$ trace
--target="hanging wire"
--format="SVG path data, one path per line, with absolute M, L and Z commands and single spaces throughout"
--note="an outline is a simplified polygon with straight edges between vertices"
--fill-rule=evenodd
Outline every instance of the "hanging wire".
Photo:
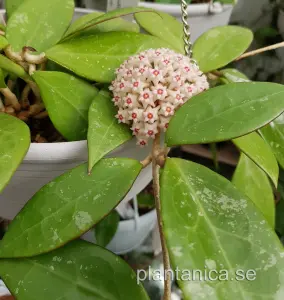
M 188 15 L 187 11 L 188 5 L 186 1 L 187 0 L 181 0 L 182 19 L 184 36 L 183 38 L 184 42 L 184 48 L 186 56 L 190 56 L 188 57 L 192 58 L 192 45 L 190 41 L 191 34 L 190 32 L 190 28 L 188 22 Z

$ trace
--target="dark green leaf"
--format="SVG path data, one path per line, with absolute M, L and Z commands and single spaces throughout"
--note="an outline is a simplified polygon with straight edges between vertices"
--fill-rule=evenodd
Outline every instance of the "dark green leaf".
M 21 78 L 26 81 L 31 80 L 31 77 L 27 74 L 23 68 L 9 59 L 3 55 L 0 54 L 0 68 L 8 72 L 9 73 Z
M 184 53 L 183 30 L 183 25 L 175 18 L 168 14 L 156 11 L 158 12 L 139 13 L 135 14 L 135 18 L 139 25 L 148 32 L 153 35 L 167 42 L 181 53 Z
M 18 300 L 29 300 L 33 299 L 44 300 L 53 300 L 57 299 L 72 300 L 147 300 L 149 299 L 141 284 L 137 284 L 135 273 L 128 265 L 125 261 L 108 251 L 98 246 L 82 241 L 73 241 L 64 247 L 50 253 L 33 258 L 12 260 L 11 259 L 1 260 L 1 265 L 0 274 L 11 291 Z
M 30 131 L 27 125 L 23 122 L 16 118 L 6 114 L 0 112 L 0 177 L 0 193 L 8 183 L 25 156 L 29 148 L 30 144 Z
M 154 11 L 151 9 L 144 8 L 138 7 L 125 7 L 127 8 L 116 9 L 101 15 L 102 16 L 96 16 L 96 14 L 92 15 L 89 17 L 85 17 L 85 19 L 80 19 L 82 20 L 78 21 L 69 34 L 66 35 L 66 37 L 69 37 L 75 34 L 90 28 L 94 28 L 96 26 L 101 26 L 103 23 L 111 21 L 120 17 L 132 14 L 139 12 L 145 12 Z
M 87 165 L 85 164 L 73 169 L 54 180 L 42 188 L 27 204 L 24 208 L 13 221 L 10 226 L 0 245 L 0 257 L 23 257 L 32 256 L 53 250 L 80 236 L 91 228 L 113 209 L 120 202 L 131 187 L 143 166 L 137 161 L 124 158 L 113 158 L 111 159 L 102 159 L 94 168 L 92 174 L 87 175 Z
M 102 220 L 95 226 L 95 235 L 97 244 L 103 247 L 106 247 L 110 242 L 116 233 L 119 224 L 120 218 L 119 214 L 114 210 L 107 216 Z
M 211 29 L 205 33 L 197 39 L 193 46 L 193 58 L 198 62 L 200 69 L 204 72 L 208 72 L 225 66 L 243 54 L 250 45 L 253 39 L 253 34 L 251 30 L 244 28 L 236 26 L 222 26 L 220 27 L 216 27 Z
M 77 74 L 88 79 L 107 83 L 112 81 L 115 76 L 115 69 L 119 67 L 128 57 L 147 49 L 154 48 L 167 47 L 167 43 L 157 38 L 152 36 L 129 32 L 111 32 L 107 33 L 101 33 L 91 36 L 85 36 L 77 39 L 75 38 L 55 46 L 46 52 L 48 58 L 61 65 L 71 70 Z
M 249 157 L 244 154 L 242 154 L 233 178 L 233 182 L 240 191 L 241 191 L 251 199 L 264 216 L 273 229 L 275 225 L 275 207 L 273 190 L 271 185 L 266 175 Z
M 5 6 L 7 13 L 8 17 L 10 17 L 15 10 L 25 1 L 27 0 L 5 0 Z
M 281 181 L 281 179 L 279 183 L 278 190 L 279 202 L 277 203 L 276 210 L 276 231 L 282 236 L 282 240 L 283 240 L 284 232 L 284 181 Z M 282 179 L 284 180 L 284 178 Z
M 5 74 L 1 68 L 0 71 L 0 88 L 6 88 L 7 87 L 5 81 Z
M 40 92 L 50 117 L 55 127 L 64 137 L 70 141 L 83 140 L 87 138 L 88 120 L 88 111 L 91 104 L 98 92 L 96 88 L 84 81 L 73 76 L 72 75 L 60 72 L 54 72 L 38 71 L 33 74 L 33 77 L 40 89 Z
M 23 46 L 29 46 L 35 48 L 38 52 L 42 52 L 56 44 L 61 38 L 68 27 L 72 19 L 74 8 L 74 0 L 47 0 L 44 4 L 40 1 L 36 0 L 27 0 L 15 11 L 9 19 L 7 25 L 6 36 L 9 43 L 14 51 L 21 51 Z
M 179 268 L 179 270 L 190 270 L 190 275 L 192 270 L 200 270 L 203 276 L 203 280 L 199 280 L 198 272 L 195 280 L 182 278 L 178 281 L 183 291 L 185 299 L 232 300 L 249 300 L 262 299 L 263 295 L 272 299 L 280 299 L 283 295 L 283 276 L 284 261 L 283 248 L 274 232 L 252 201 L 245 197 L 229 181 L 201 165 L 179 159 L 168 159 L 162 174 L 161 185 L 162 215 L 164 226 L 164 230 L 173 268 Z M 208 274 L 209 270 L 213 270 L 212 277 L 218 279 L 210 280 L 204 280 L 204 275 Z M 251 275 L 247 276 L 247 270 L 254 270 L 256 275 L 254 281 Z
M 187 144 L 192 144 L 207 143 L 227 140 L 244 135 L 256 130 L 270 122 L 282 113 L 284 109 L 284 86 L 272 83 L 259 83 L 246 82 L 244 83 L 235 83 L 217 87 L 193 97 L 178 110 L 170 122 L 166 137 L 169 146 Z
M 271 147 L 280 165 L 284 168 L 284 114 L 282 114 L 276 119 L 268 125 L 264 127 L 260 130 L 260 132 L 263 137 Z
M 146 209 L 153 209 L 155 206 L 155 199 L 153 194 L 146 192 L 142 192 L 137 196 L 138 204 L 139 208 Z
M 250 134 L 233 140 L 234 144 L 243 152 L 249 157 L 261 168 L 267 173 L 272 180 L 275 186 L 277 186 L 279 171 L 278 163 L 273 153 L 270 148 L 267 144 L 257 133 L 254 132 Z
M 132 137 L 129 127 L 119 124 L 115 117 L 117 110 L 113 104 L 111 100 L 111 95 L 105 91 L 101 91 L 95 98 L 93 101 L 89 111 L 89 122 L 88 139 L 89 161 L 89 171 L 91 171 L 92 167 L 105 155 L 113 150 L 125 142 L 131 139 Z
M 125 31 L 140 32 L 139 27 L 137 24 L 129 22 L 121 18 L 116 18 L 108 21 L 104 22 L 98 24 L 81 31 L 82 32 L 84 32 L 92 34 L 99 32 L 121 31 Z M 99 12 L 92 12 L 94 13 L 84 15 L 71 24 L 71 25 L 65 35 L 66 36 L 67 36 L 75 32 L 81 28 L 87 25 L 92 20 L 102 16 L 105 13 Z

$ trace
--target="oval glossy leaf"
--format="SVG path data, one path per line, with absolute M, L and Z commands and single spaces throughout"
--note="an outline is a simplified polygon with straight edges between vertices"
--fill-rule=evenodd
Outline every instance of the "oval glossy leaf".
M 2 36 L 0 36 L 0 50 L 4 49 L 8 44 L 8 42 L 6 38 Z
M 95 236 L 97 244 L 103 247 L 106 247 L 110 242 L 116 233 L 119 225 L 120 217 L 118 213 L 114 210 L 107 216 L 102 220 L 95 226 Z
M 3 55 L 0 54 L 0 68 L 8 72 L 9 73 L 21 78 L 26 81 L 31 80 L 31 78 L 25 71 L 22 67 L 9 59 Z
M 87 138 L 88 122 L 88 111 L 91 104 L 98 92 L 97 89 L 88 83 L 69 74 L 60 72 L 54 72 L 38 71 L 33 74 L 33 77 L 39 87 L 41 95 L 52 122 L 56 128 L 67 140 L 72 141 L 83 140 Z
M 106 13 L 99 16 L 96 16 L 96 14 L 89 16 L 91 17 L 86 17 L 77 22 L 75 26 L 71 26 L 71 32 L 65 36 L 68 37 L 72 36 L 77 33 L 78 33 L 87 29 L 94 28 L 97 26 L 101 26 L 103 23 L 125 16 L 139 12 L 147 12 L 152 11 L 154 10 L 140 7 L 125 7 L 127 8 L 122 8 L 114 10 L 111 11 Z
M 121 18 L 116 18 L 105 22 L 101 22 L 98 24 L 92 27 L 79 31 L 82 33 L 84 32 L 92 34 L 99 32 L 121 31 L 126 31 L 139 32 L 140 30 L 138 25 L 134 23 L 130 22 L 127 21 Z M 100 17 L 105 14 L 101 12 L 94 12 L 90 14 L 87 14 L 79 18 L 71 24 L 65 35 L 66 36 L 76 32 L 78 30 L 79 30 L 91 21 L 96 18 Z
M 35 0 L 27 0 L 15 11 L 9 19 L 7 25 L 6 36 L 9 43 L 14 51 L 21 51 L 23 46 L 27 46 L 35 48 L 38 52 L 42 52 L 56 44 L 61 38 L 68 27 L 72 19 L 74 8 L 74 0 L 49 0 L 43 4 L 41 1 Z
M 276 187 L 277 185 L 279 173 L 279 169 L 277 161 L 272 151 L 265 141 L 256 133 L 254 132 L 250 134 L 233 140 L 233 143 L 243 152 L 249 157 L 262 169 L 267 173 L 273 182 Z
M 167 43 L 155 37 L 136 33 L 114 32 L 110 32 L 108 33 L 101 33 L 91 36 L 85 36 L 77 39 L 75 38 L 55 46 L 47 51 L 48 58 L 57 63 L 69 69 L 79 75 L 88 79 L 107 83 L 111 82 L 115 76 L 115 69 L 119 67 L 126 59 L 135 54 L 150 48 L 154 48 L 167 47 Z
M 149 33 L 167 42 L 181 53 L 184 53 L 183 32 L 183 27 L 181 23 L 177 19 L 170 15 L 166 13 L 160 12 L 149 12 L 139 13 L 135 14 L 135 18 L 138 24 L 145 30 Z
M 187 144 L 192 144 L 207 143 L 227 140 L 247 134 L 260 128 L 270 122 L 282 113 L 284 109 L 284 86 L 272 83 L 260 83 L 247 82 L 239 83 L 229 84 L 211 89 L 192 98 L 181 107 L 176 113 L 170 122 L 166 137 L 169 146 Z
M 0 245 L 0 257 L 26 257 L 48 252 L 65 244 L 69 241 L 80 236 L 91 228 L 112 210 L 120 202 L 131 187 L 142 168 L 141 164 L 137 161 L 131 159 L 119 158 L 101 160 L 94 168 L 92 174 L 88 175 L 87 170 L 87 165 L 85 164 L 73 169 L 54 180 L 42 188 L 26 205 L 23 209 L 13 221 L 10 226 Z
M 244 154 L 242 154 L 236 170 L 234 174 L 232 182 L 234 183 L 237 188 L 251 199 L 264 216 L 273 229 L 275 225 L 275 206 L 273 190 L 271 185 L 266 175 L 249 157 Z
M 247 82 L 249 82 L 250 81 L 248 77 L 244 74 L 238 70 L 230 68 L 232 69 L 227 68 L 229 69 L 224 69 L 220 71 L 223 75 L 225 79 L 227 79 L 229 83 Z
M 181 270 L 178 282 L 183 291 L 185 299 L 232 300 L 249 300 L 262 299 L 264 294 L 271 299 L 282 299 L 284 282 L 283 275 L 284 261 L 283 248 L 274 232 L 251 200 L 238 191 L 232 183 L 203 166 L 187 161 L 179 159 L 167 159 L 161 180 L 161 187 L 162 215 L 166 239 L 171 258 L 172 268 Z M 192 270 L 200 270 L 203 281 L 198 274 L 193 275 Z M 204 276 L 212 276 L 213 280 L 204 280 Z M 188 277 L 188 271 L 191 276 L 195 276 L 195 280 Z M 249 270 L 255 271 L 255 275 Z M 188 270 L 186 274 L 183 270 Z
M 204 72 L 208 72 L 225 66 L 237 58 L 247 50 L 251 43 L 253 39 L 253 34 L 251 30 L 244 28 L 236 26 L 223 26 L 217 27 L 211 29 L 199 37 L 196 41 L 193 46 L 193 58 L 198 62 L 200 69 Z
M 28 0 L 5 0 L 5 6 L 7 13 L 7 14 L 9 18 L 15 10 L 24 2 Z
M 48 300 L 54 299 L 83 300 L 112 300 L 117 299 L 134 300 L 149 300 L 148 296 L 143 288 L 142 284 L 137 284 L 137 280 L 134 272 L 126 262 L 112 253 L 98 246 L 82 241 L 77 240 L 70 243 L 64 247 L 50 253 L 36 257 L 13 260 L 1 260 L 1 267 L 0 274 L 3 279 L 10 290 L 18 300 L 29 300 L 33 299 Z
M 115 116 L 117 114 L 117 110 L 113 104 L 111 96 L 107 91 L 101 91 L 95 98 L 92 103 L 89 110 L 89 119 L 88 140 L 89 162 L 89 172 L 98 161 L 105 155 L 116 148 L 120 145 L 132 138 L 131 130 L 126 126 L 122 124 L 119 124 Z
M 0 113 L 0 175 L 0 193 L 10 180 L 25 156 L 29 148 L 30 144 L 30 131 L 28 127 L 25 123 L 14 117 L 4 113 Z
M 279 163 L 284 170 L 284 113 L 283 113 L 276 119 L 266 126 L 261 129 L 260 132 L 263 138 L 265 139 L 272 149 Z

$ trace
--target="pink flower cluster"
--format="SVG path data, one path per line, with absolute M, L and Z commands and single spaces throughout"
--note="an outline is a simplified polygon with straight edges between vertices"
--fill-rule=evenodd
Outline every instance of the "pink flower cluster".
M 168 49 L 163 48 L 155 50 L 150 49 L 139 54 L 131 57 L 120 66 L 116 71 L 117 76 L 110 87 L 110 89 L 113 93 L 113 102 L 118 108 L 118 113 L 116 116 L 120 122 L 132 125 L 131 129 L 137 137 L 139 145 L 145 146 L 150 138 L 154 138 L 160 129 L 166 131 L 170 120 L 176 109 L 182 105 L 193 96 L 209 88 L 209 85 L 206 78 L 195 64 L 191 63 L 190 58 L 177 53 Z

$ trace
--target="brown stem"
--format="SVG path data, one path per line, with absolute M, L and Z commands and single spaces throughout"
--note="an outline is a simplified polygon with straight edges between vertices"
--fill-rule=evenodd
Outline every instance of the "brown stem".
M 152 161 L 152 154 L 149 154 L 142 162 L 141 160 L 141 164 L 143 165 L 143 168 L 146 168 Z
M 42 103 L 38 104 L 34 104 L 30 106 L 29 111 L 31 116 L 37 115 L 38 114 L 44 110 L 45 108 L 44 104 Z
M 7 87 L 5 88 L 0 88 L 0 92 L 4 95 L 6 100 L 7 100 L 9 104 L 11 104 L 16 111 L 20 111 L 21 110 L 21 106 L 15 94 Z
M 27 84 L 24 88 L 21 95 L 20 102 L 22 108 L 24 109 L 28 109 L 30 105 L 29 99 L 28 97 L 31 90 L 31 88 L 29 84 Z
M 28 47 L 24 47 L 23 50 L 23 56 L 24 60 L 30 64 L 41 64 L 45 62 L 46 61 L 46 57 L 45 53 L 41 53 L 38 55 L 33 55 Z
M 28 80 L 27 82 L 30 86 L 36 98 L 36 103 L 42 103 L 41 97 L 40 94 L 39 89 L 35 82 L 31 80 Z
M 264 52 L 273 50 L 284 47 L 284 42 L 280 42 L 282 43 L 278 43 L 267 47 L 262 48 L 249 52 L 246 53 L 237 58 L 236 61 L 241 60 L 241 59 L 256 55 Z
M 0 99 L 0 112 L 5 112 L 5 107 L 1 98 Z
M 12 92 L 14 88 L 16 84 L 16 82 L 14 80 L 10 79 L 8 79 L 7 86 Z
M 155 199 L 159 230 L 161 242 L 163 256 L 164 270 L 165 275 L 164 284 L 164 293 L 163 300 L 171 300 L 171 281 L 170 262 L 169 255 L 163 230 L 163 226 L 161 212 L 160 189 L 160 165 L 161 153 L 164 152 L 160 147 L 160 132 L 156 137 L 153 144 L 152 154 L 153 162 L 152 166 L 153 174 L 153 183 L 154 195 Z
M 21 62 L 23 61 L 22 52 L 14 52 L 9 44 L 4 50 L 5 53 L 7 57 L 13 61 L 17 62 Z
M 44 112 L 41 112 L 34 116 L 33 118 L 38 119 L 43 119 L 48 117 L 49 116 L 47 111 L 42 111 Z
M 36 70 L 36 65 L 34 64 L 29 64 L 29 71 L 28 71 L 30 76 L 32 76 Z

